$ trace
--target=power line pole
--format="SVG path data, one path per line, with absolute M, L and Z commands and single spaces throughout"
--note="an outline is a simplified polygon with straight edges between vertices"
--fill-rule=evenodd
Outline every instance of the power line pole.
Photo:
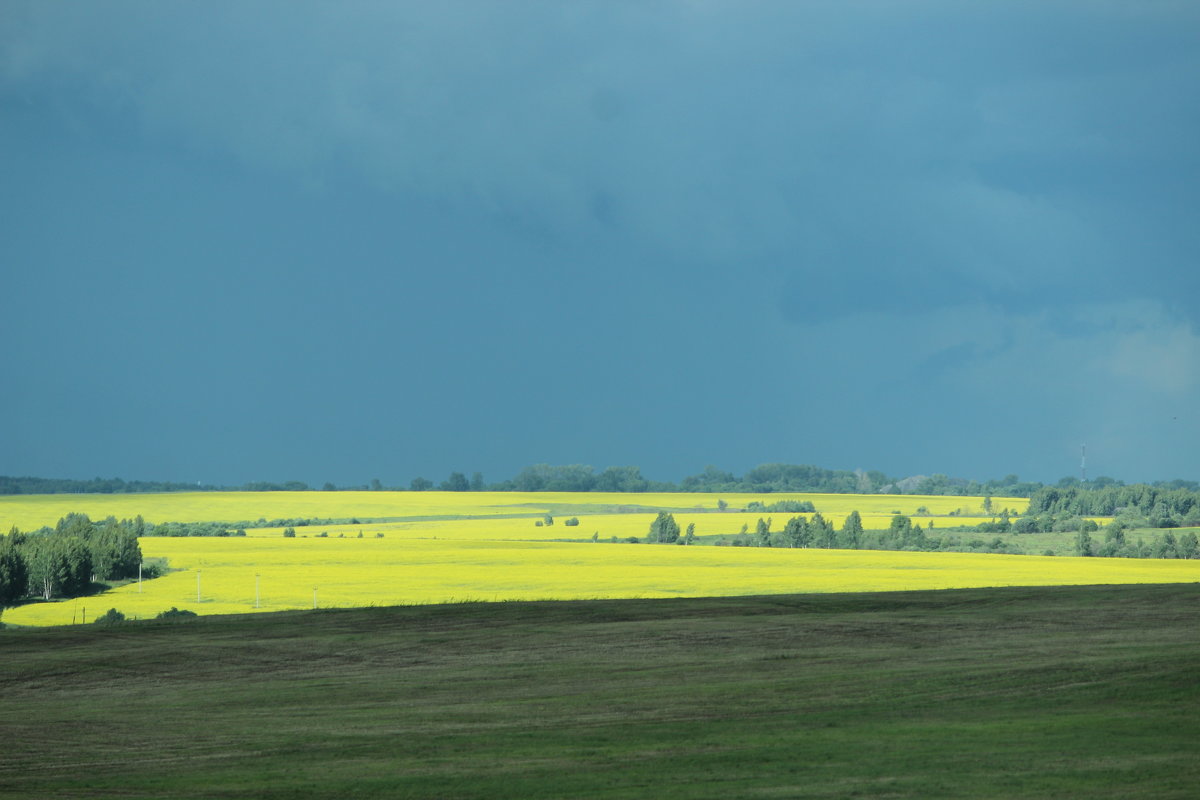
M 201 572 L 199 569 L 196 576 L 197 578 L 197 603 L 201 603 Z
M 256 609 L 260 608 L 260 603 L 259 580 L 260 576 L 257 572 L 255 576 L 256 588 L 256 592 L 255 607 Z
M 1086 483 L 1087 480 L 1086 475 L 1086 443 L 1081 446 L 1081 482 Z

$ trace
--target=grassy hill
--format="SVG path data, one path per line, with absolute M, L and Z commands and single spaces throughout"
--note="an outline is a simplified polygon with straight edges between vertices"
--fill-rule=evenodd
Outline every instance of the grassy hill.
M 4 753 L 0 761 L 0 797 L 256 797 L 656 798 L 804 797 L 1194 797 L 1200 768 L 1195 745 L 1200 739 L 1200 585 L 990 589 L 906 593 L 482 604 L 358 609 L 207 618 L 186 622 L 0 631 Z

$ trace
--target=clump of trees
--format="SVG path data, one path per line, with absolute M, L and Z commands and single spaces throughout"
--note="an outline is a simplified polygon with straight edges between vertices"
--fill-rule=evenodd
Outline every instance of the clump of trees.
M 135 577 L 142 560 L 138 537 L 145 534 L 147 526 L 140 516 L 133 520 L 117 520 L 111 517 L 99 523 L 93 522 L 87 515 L 72 513 L 59 520 L 54 528 L 47 527 L 26 534 L 14 527 L 7 536 L 0 537 L 0 605 L 11 605 L 31 596 L 46 599 L 77 596 L 87 593 L 95 582 Z
M 1082 485 L 1062 487 L 1043 487 L 1032 494 L 1027 515 L 1081 516 L 1112 516 L 1145 521 L 1145 528 L 1200 527 L 1200 491 L 1181 487 L 1171 488 L 1141 484 L 1129 485 L 1110 485 L 1099 488 L 1089 488 Z
M 667 512 L 659 512 L 655 520 L 651 522 L 646 541 L 652 543 L 664 543 L 668 544 L 678 542 L 681 530 L 673 515 Z
M 838 528 L 818 512 L 810 516 L 797 516 L 790 518 L 781 531 L 773 531 L 771 518 L 759 518 L 754 534 L 746 531 L 736 535 L 723 537 L 715 543 L 719 546 L 736 546 L 791 548 L 985 552 L 1018 553 L 1023 551 L 997 537 L 990 541 L 975 539 L 965 542 L 957 536 L 933 536 L 929 532 L 933 527 L 924 528 L 908 516 L 900 514 L 893 515 L 888 528 L 881 531 L 864 531 L 860 512 L 852 511 Z

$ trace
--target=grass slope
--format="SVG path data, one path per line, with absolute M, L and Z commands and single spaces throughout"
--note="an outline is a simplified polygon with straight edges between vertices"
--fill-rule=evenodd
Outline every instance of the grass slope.
M 1200 588 L 1193 584 L 1113 587 L 1019 588 L 905 593 L 483 604 L 302 612 L 127 625 L 111 629 L 77 627 L 0 632 L 0 699 L 4 735 L 0 797 L 189 797 L 723 798 L 738 797 L 1194 797 L 1200 768 L 1195 745 L 1200 739 Z

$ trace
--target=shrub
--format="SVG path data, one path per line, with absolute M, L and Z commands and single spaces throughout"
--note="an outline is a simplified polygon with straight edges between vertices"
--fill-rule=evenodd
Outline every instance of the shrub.
M 579 526 L 579 519 L 575 516 L 564 521 L 564 526 Z
M 745 510 L 749 512 L 776 512 L 799 513 L 812 513 L 816 511 L 815 507 L 811 501 L 782 500 L 769 504 L 765 504 L 759 501 L 752 501 L 747 505 Z
M 167 620 L 178 620 L 195 618 L 199 615 L 189 610 L 180 610 L 173 606 L 170 610 L 164 611 L 158 614 L 154 619 Z
M 126 620 L 125 615 L 121 612 L 114 608 L 110 608 L 107 612 L 95 619 L 93 624 L 110 626 L 122 623 Z
M 286 527 L 282 534 L 284 538 L 295 538 L 296 534 L 294 527 Z

